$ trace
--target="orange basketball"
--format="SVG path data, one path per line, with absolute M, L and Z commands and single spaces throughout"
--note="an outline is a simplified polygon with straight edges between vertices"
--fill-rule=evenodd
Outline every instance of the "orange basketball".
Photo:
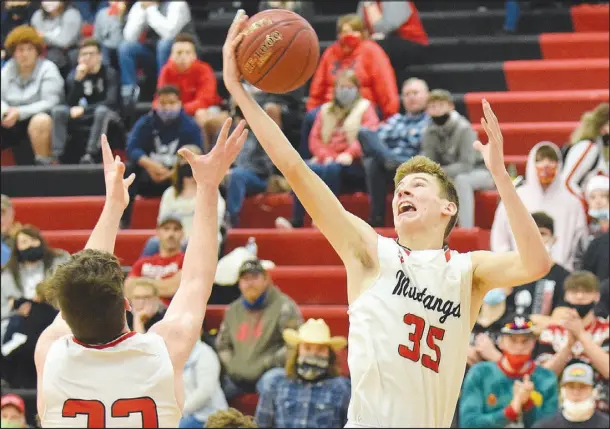
M 256 87 L 266 92 L 279 94 L 289 92 L 303 85 L 313 74 L 317 66 L 320 52 L 318 37 L 309 23 L 299 15 L 291 11 L 280 9 L 270 9 L 256 14 L 249 19 L 246 28 L 242 31 L 245 35 L 237 48 L 236 57 L 238 66 L 245 79 Z

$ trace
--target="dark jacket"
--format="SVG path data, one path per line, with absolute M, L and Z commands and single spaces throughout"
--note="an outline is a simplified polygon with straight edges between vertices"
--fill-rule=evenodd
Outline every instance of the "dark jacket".
M 102 64 L 100 70 L 94 74 L 88 74 L 80 81 L 74 80 L 75 70 L 71 72 L 67 79 L 67 104 L 71 107 L 80 105 L 82 100 L 86 101 L 83 105 L 85 108 L 85 114 L 93 113 L 97 105 L 104 105 L 113 110 L 117 110 L 119 102 L 119 75 L 112 67 Z
M 266 179 L 273 173 L 274 167 L 272 162 L 252 132 L 250 132 L 244 146 L 234 162 L 234 166 L 253 171 L 257 175 Z

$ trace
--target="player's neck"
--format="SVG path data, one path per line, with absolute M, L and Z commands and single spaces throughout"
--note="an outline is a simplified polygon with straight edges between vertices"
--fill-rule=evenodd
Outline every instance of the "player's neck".
M 419 250 L 432 250 L 441 249 L 444 247 L 443 236 L 434 233 L 430 231 L 427 231 L 414 234 L 412 233 L 407 234 L 398 232 L 398 243 L 402 246 L 414 251 Z

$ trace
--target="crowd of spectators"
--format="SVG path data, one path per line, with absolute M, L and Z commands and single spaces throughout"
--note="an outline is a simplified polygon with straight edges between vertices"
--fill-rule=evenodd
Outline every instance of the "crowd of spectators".
M 136 175 L 121 226 L 129 229 L 136 195 L 161 198 L 155 236 L 150 237 L 125 280 L 125 292 L 132 304 L 127 323 L 136 332 L 145 332 L 160 319 L 178 286 L 194 210 L 195 183 L 189 165 L 176 152 L 183 146 L 196 153 L 208 153 L 225 118 L 241 119 L 240 109 L 220 96 L 213 68 L 199 58 L 204 48 L 197 34 L 189 3 L 182 1 L 95 1 L 91 2 L 9 1 L 2 3 L 1 149 L 11 148 L 17 164 L 36 164 L 49 168 L 70 163 L 93 164 L 100 163 L 100 136 L 106 132 L 112 141 L 124 143 L 128 172 Z M 454 419 L 455 427 L 608 427 L 609 399 L 609 271 L 609 103 L 603 103 L 590 112 L 585 112 L 568 142 L 540 141 L 529 153 L 524 177 L 513 177 L 519 195 L 534 218 L 555 265 L 541 280 L 508 290 L 494 289 L 486 296 L 472 332 L 463 387 Z M 458 226 L 475 227 L 475 191 L 494 189 L 493 180 L 471 144 L 478 138 L 468 119 L 456 111 L 453 94 L 413 76 L 397 86 L 396 71 L 420 62 L 429 40 L 413 2 L 361 1 L 354 12 L 337 20 L 337 39 L 325 50 L 307 91 L 302 87 L 288 94 L 269 94 L 248 86 L 268 114 L 282 128 L 311 167 L 336 195 L 363 190 L 370 198 L 369 224 L 376 227 L 386 225 L 386 200 L 397 165 L 421 153 L 438 162 L 455 183 L 461 208 Z M 202 332 L 202 340 L 196 344 L 184 370 L 185 404 L 181 427 L 202 427 L 217 422 L 237 421 L 245 427 L 297 427 L 342 427 L 346 422 L 350 391 L 349 375 L 344 369 L 346 338 L 333 336 L 324 320 L 304 320 L 297 304 L 277 287 L 254 252 L 236 268 L 239 297 L 230 303 L 218 333 Z M 12 388 L 36 388 L 33 354 L 37 338 L 58 311 L 45 298 L 44 279 L 69 256 L 66 251 L 51 248 L 36 226 L 21 225 L 10 199 L 2 195 L 2 291 L 1 295 L 2 381 Z M 290 190 L 252 133 L 219 191 L 219 256 L 223 256 L 222 242 L 227 230 L 239 225 L 242 206 L 248 196 Z M 491 250 L 504 251 L 516 248 L 503 203 L 498 204 L 491 231 Z M 26 410 L 23 398 L 10 394 L 2 397 L 2 426 L 24 427 Z M 249 420 L 228 408 L 231 401 L 248 392 L 260 395 L 254 418 Z M 262 1 L 258 9 L 288 8 L 311 20 L 314 12 L 309 2 Z M 305 210 L 294 195 L 292 219 L 277 218 L 277 228 L 299 228 L 305 225 Z M 150 111 L 137 118 L 136 107 L 148 82 L 156 82 Z M 508 2 L 506 32 L 515 31 L 514 2 Z

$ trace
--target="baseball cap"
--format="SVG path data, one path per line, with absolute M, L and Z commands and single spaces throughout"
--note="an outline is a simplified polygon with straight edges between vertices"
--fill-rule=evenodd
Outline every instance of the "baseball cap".
M 254 260 L 248 260 L 243 263 L 240 267 L 238 273 L 238 277 L 241 278 L 244 274 L 249 273 L 255 273 L 262 274 L 266 272 L 260 260 L 256 259 Z
M 0 401 L 0 408 L 4 408 L 6 406 L 10 405 L 16 407 L 21 413 L 25 413 L 25 404 L 23 400 L 19 395 L 13 394 L 7 394 L 3 395 Z
M 594 385 L 594 374 L 593 369 L 589 365 L 582 363 L 575 363 L 568 366 L 564 369 L 563 375 L 561 380 L 561 384 L 570 383 L 580 383 L 592 386 Z
M 182 228 L 183 226 L 181 219 L 179 216 L 173 213 L 170 213 L 158 219 L 157 226 L 159 227 L 169 222 L 173 222 L 177 224 Z
M 532 328 L 533 324 L 527 315 L 513 315 L 506 319 L 507 323 L 501 328 L 501 333 L 510 335 L 527 334 L 533 334 Z
M 7 195 L 3 194 L 1 194 L 1 209 L 4 210 L 11 208 L 12 208 L 12 203 L 10 199 Z

